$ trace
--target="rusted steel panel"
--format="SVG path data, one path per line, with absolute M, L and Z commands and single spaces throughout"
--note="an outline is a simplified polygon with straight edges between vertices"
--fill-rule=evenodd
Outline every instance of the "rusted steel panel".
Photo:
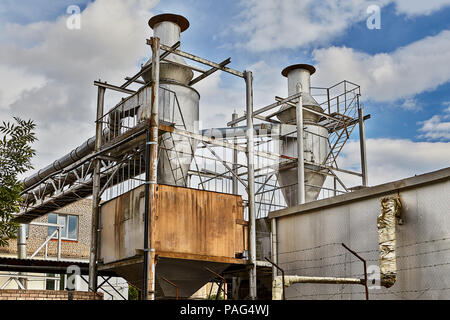
M 172 253 L 176 256 L 194 256 L 213 261 L 232 261 L 246 250 L 247 226 L 242 222 L 244 218 L 242 200 L 240 196 L 165 185 L 157 185 L 157 193 L 156 214 L 154 222 L 149 228 L 155 233 L 155 246 L 156 252 Z M 138 254 L 135 250 L 142 250 L 143 244 L 144 185 L 103 204 L 101 208 L 101 256 L 104 264 L 134 257 Z

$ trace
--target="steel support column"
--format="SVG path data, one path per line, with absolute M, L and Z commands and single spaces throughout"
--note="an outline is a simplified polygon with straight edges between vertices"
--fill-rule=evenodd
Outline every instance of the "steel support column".
M 99 232 L 99 215 L 100 193 L 100 174 L 101 162 L 99 158 L 93 160 L 94 164 L 93 181 L 92 206 L 91 229 L 91 240 L 89 266 L 89 289 L 95 293 L 97 290 L 97 261 Z M 103 87 L 98 87 L 97 108 L 96 128 L 96 132 L 94 152 L 98 152 L 100 149 L 102 141 L 102 125 L 101 118 L 103 117 L 105 88 Z M 61 238 L 61 228 L 57 237 Z
M 159 117 L 158 113 L 159 101 L 159 91 L 160 59 L 159 53 L 160 45 L 160 38 L 151 37 L 152 55 L 152 84 L 151 109 L 149 121 L 149 129 L 147 130 L 146 149 L 146 169 L 145 200 L 144 231 L 144 253 L 143 296 L 144 300 L 155 300 L 155 260 L 154 237 L 155 233 L 154 228 L 154 219 L 156 208 L 157 176 L 158 154 L 158 137 Z
M 277 220 L 278 219 L 275 218 L 271 219 L 271 239 L 272 247 L 271 245 L 272 253 L 272 258 L 271 256 L 272 261 L 276 264 L 278 263 L 277 242 Z M 274 280 L 277 275 L 277 269 L 274 264 L 272 267 L 272 280 Z
M 238 180 L 236 176 L 238 175 L 238 151 L 235 149 L 233 149 L 233 170 L 235 174 L 235 175 L 232 176 L 232 190 L 233 194 L 238 194 Z M 232 115 L 232 119 L 233 121 L 237 119 L 238 115 L 235 111 Z M 235 137 L 233 141 L 233 142 L 236 147 L 237 143 L 237 137 Z M 232 125 L 232 127 L 236 127 L 238 125 L 234 124 L 236 125 Z
M 298 187 L 297 189 L 298 193 L 297 197 L 299 205 L 305 203 L 305 196 L 304 161 L 304 144 L 303 133 L 304 135 L 303 126 L 303 106 L 302 95 L 300 95 L 296 107 L 296 118 L 297 132 L 297 136 L 298 170 L 297 169 L 298 175 Z M 301 85 L 297 83 L 297 93 L 301 94 L 302 90 Z
M 26 233 L 25 226 L 24 224 L 20 224 L 18 231 L 17 252 L 19 260 L 20 259 L 26 259 Z M 26 283 L 27 279 L 25 278 L 19 278 L 18 280 L 25 288 L 27 287 Z M 19 276 L 23 276 L 26 274 L 20 273 L 19 272 Z
M 247 188 L 248 198 L 249 232 L 249 260 L 250 264 L 249 279 L 249 297 L 253 300 L 257 299 L 256 249 L 256 222 L 255 199 L 255 188 L 254 165 L 254 139 L 253 116 L 253 77 L 251 71 L 245 71 L 244 76 L 246 84 L 246 109 L 247 131 L 247 149 L 248 175 L 248 184 Z
M 359 123 L 360 147 L 361 159 L 362 181 L 363 186 L 368 186 L 367 163 L 366 150 L 365 131 L 364 116 L 364 112 L 363 108 L 359 108 L 358 111 Z

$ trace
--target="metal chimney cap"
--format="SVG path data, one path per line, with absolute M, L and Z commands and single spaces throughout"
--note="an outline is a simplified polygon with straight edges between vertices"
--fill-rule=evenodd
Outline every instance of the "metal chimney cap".
M 172 14 L 160 14 L 155 16 L 154 16 L 150 19 L 148 23 L 151 28 L 154 29 L 155 25 L 162 22 L 167 21 L 175 23 L 180 27 L 181 31 L 182 32 L 188 29 L 190 24 L 188 20 L 184 17 L 180 15 Z
M 305 69 L 309 71 L 311 76 L 313 74 L 314 74 L 316 70 L 314 66 L 307 64 L 295 64 L 290 66 L 289 66 L 282 70 L 281 74 L 286 77 L 288 76 L 288 74 L 291 70 L 300 69 Z

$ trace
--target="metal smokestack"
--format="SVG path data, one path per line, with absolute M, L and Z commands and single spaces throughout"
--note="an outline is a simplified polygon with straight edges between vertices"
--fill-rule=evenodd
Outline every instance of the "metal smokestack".
M 183 58 L 177 55 L 170 54 L 160 62 L 159 119 L 168 123 L 171 123 L 174 127 L 192 132 L 198 132 L 199 110 L 199 93 L 189 85 L 194 75 L 192 70 Z M 188 186 L 188 172 L 198 143 L 192 139 L 164 132 L 160 138 L 161 149 L 158 164 L 158 183 L 182 186 Z M 160 43 L 171 47 L 179 41 L 181 33 L 189 28 L 189 22 L 185 17 L 173 14 L 161 14 L 151 18 L 148 24 L 153 29 L 154 37 L 160 38 Z M 141 75 L 147 85 L 151 82 L 151 70 Z M 144 67 L 152 64 L 150 59 Z
M 310 107 L 319 111 L 323 111 L 317 101 L 311 96 L 310 86 L 310 77 L 315 73 L 316 69 L 312 65 L 304 64 L 297 64 L 286 67 L 282 72 L 283 76 L 287 77 L 288 83 L 288 97 L 297 93 L 296 88 L 297 84 L 301 84 L 302 88 L 302 94 L 303 106 Z M 296 116 L 295 109 L 285 104 L 280 110 L 287 110 L 279 114 L 278 117 L 281 122 L 288 124 L 295 124 L 296 120 Z M 304 122 L 317 122 L 320 116 L 307 111 L 303 111 Z
M 161 44 L 171 47 L 180 40 L 181 33 L 188 29 L 189 23 L 185 17 L 173 14 L 163 14 L 152 17 L 149 21 L 149 25 L 153 30 L 154 37 L 158 37 Z M 188 85 L 194 74 L 184 59 L 177 55 L 169 54 L 160 64 L 160 81 L 173 81 L 187 85 Z M 150 71 L 143 74 L 143 78 L 147 83 L 151 81 L 151 71 Z M 151 64 L 151 59 L 143 66 L 145 67 Z
M 328 130 L 324 127 L 318 124 L 321 116 L 304 109 L 303 112 L 304 141 L 305 179 L 305 196 L 306 202 L 312 201 L 317 199 L 326 177 L 325 175 L 312 170 L 307 169 L 312 165 L 306 163 L 322 164 L 328 153 Z M 283 76 L 287 77 L 288 83 L 288 97 L 297 93 L 297 84 L 300 84 L 302 88 L 302 100 L 303 106 L 317 111 L 323 112 L 323 110 L 315 99 L 311 95 L 310 86 L 310 77 L 316 70 L 312 65 L 304 64 L 297 64 L 286 67 L 282 72 Z M 279 174 L 279 181 L 285 199 L 288 206 L 293 206 L 298 204 L 297 180 L 297 168 L 284 168 L 280 167 Z M 297 135 L 295 133 L 282 137 L 280 145 L 280 152 L 285 155 L 296 157 L 298 156 L 297 147 Z M 294 106 L 285 105 L 280 108 L 280 112 L 277 117 L 282 124 L 291 125 L 296 125 L 296 110 Z

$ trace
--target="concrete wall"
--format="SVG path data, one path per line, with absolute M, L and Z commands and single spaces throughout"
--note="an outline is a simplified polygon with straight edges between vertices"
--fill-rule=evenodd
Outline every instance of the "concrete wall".
M 398 274 L 396 284 L 388 289 L 374 287 L 370 289 L 370 299 L 450 299 L 450 168 L 440 171 L 358 191 L 350 195 L 339 196 L 272 213 L 270 217 L 277 219 L 278 262 L 288 275 L 322 276 L 363 277 L 363 264 L 340 245 L 344 243 L 367 260 L 371 279 L 379 279 L 376 275 L 379 259 L 377 223 L 377 216 L 381 213 L 380 201 L 382 197 L 391 194 L 399 194 L 403 205 L 401 212 L 404 223 L 397 226 L 397 256 Z M 364 299 L 364 286 L 356 285 L 296 284 L 286 290 L 287 299 Z

